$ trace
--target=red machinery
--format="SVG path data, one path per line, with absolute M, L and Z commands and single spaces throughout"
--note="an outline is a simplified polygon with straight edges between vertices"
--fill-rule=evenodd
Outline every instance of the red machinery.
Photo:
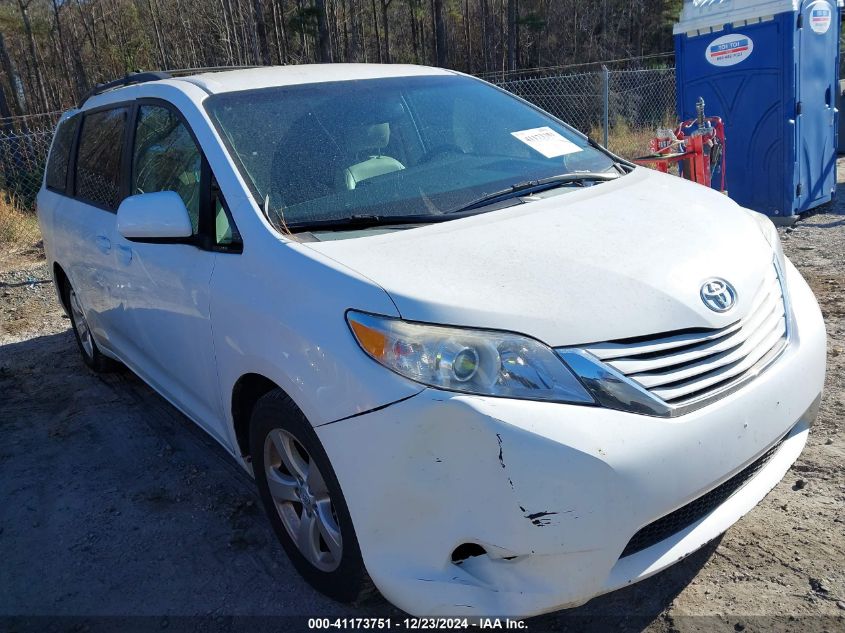
M 649 146 L 652 153 L 633 160 L 637 164 L 651 166 L 664 173 L 669 173 L 670 165 L 679 164 L 679 175 L 685 178 L 706 186 L 711 187 L 714 173 L 719 170 L 721 178 L 719 190 L 726 193 L 725 186 L 726 171 L 725 166 L 725 142 L 724 123 L 720 117 L 713 116 L 709 117 L 705 116 L 703 99 L 699 98 L 696 104 L 697 118 L 681 122 L 675 130 L 659 130 L 658 135 L 650 141 Z

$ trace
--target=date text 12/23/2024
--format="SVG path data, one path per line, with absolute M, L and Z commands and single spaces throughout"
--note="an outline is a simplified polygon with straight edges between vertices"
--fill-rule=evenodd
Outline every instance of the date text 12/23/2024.
M 449 629 L 458 630 L 476 629 L 481 630 L 527 630 L 528 626 L 523 620 L 505 618 L 421 618 L 410 617 L 402 619 L 380 618 L 308 618 L 308 630 L 330 630 L 334 629 L 345 630 L 445 630 Z

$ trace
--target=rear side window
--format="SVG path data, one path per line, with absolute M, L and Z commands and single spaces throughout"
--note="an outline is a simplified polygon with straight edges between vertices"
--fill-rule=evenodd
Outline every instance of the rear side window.
M 121 162 L 124 134 L 128 110 L 124 107 L 86 114 L 82 126 L 76 166 L 76 196 L 92 203 L 112 210 L 116 209 L 120 201 Z
M 48 188 L 63 193 L 66 188 L 67 176 L 70 154 L 81 117 L 77 115 L 67 119 L 61 123 L 55 134 L 46 169 L 46 184 Z

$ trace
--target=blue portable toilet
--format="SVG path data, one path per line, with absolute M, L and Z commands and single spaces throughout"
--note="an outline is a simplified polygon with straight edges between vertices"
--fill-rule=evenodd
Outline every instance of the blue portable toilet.
M 791 217 L 831 200 L 836 188 L 836 161 L 838 126 L 838 80 L 839 24 L 842 0 L 685 0 L 680 19 L 674 28 L 677 72 L 677 107 L 681 120 L 694 119 L 697 99 L 704 97 L 707 115 L 721 116 L 726 126 L 725 170 L 728 195 L 740 204 L 771 216 Z

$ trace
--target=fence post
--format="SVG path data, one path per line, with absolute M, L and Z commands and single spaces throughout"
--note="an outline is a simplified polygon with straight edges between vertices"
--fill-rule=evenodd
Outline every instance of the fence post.
M 609 144 L 609 71 L 606 65 L 602 65 L 603 79 L 603 146 L 607 148 Z

